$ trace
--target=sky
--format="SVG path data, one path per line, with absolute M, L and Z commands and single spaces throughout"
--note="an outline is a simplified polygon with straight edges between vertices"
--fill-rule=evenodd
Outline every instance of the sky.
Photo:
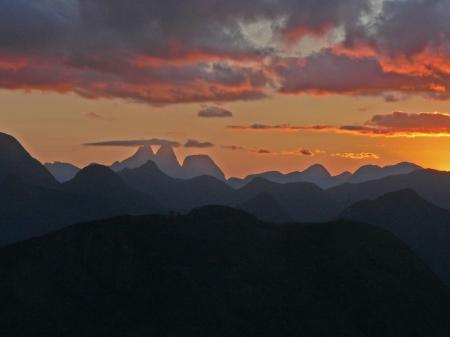
M 108 164 L 131 155 L 139 144 L 177 143 L 176 153 L 181 162 L 188 154 L 207 153 L 224 169 L 227 176 L 240 176 L 266 170 L 292 171 L 301 170 L 314 163 L 322 163 L 334 174 L 368 164 L 386 165 L 404 161 L 411 161 L 426 167 L 450 171 L 450 0 L 226 0 L 154 0 L 150 1 L 92 0 L 0 0 L 0 131 L 14 135 L 41 161 L 62 161 L 84 166 L 93 162 Z

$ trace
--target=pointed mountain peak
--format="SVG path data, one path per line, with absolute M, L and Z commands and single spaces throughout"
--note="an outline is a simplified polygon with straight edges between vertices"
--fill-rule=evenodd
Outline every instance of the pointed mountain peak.
M 164 144 L 160 146 L 156 154 L 156 156 L 168 156 L 168 155 L 172 156 L 172 155 L 176 157 L 175 152 L 173 146 L 172 146 L 168 144 Z
M 132 156 L 128 158 L 123 161 L 114 163 L 111 167 L 112 171 L 119 172 L 126 168 L 132 169 L 137 168 L 143 165 L 147 162 L 155 159 L 155 155 L 151 147 L 152 146 L 141 146 Z
M 163 144 L 158 150 L 155 157 L 155 161 L 158 166 L 163 172 L 172 177 L 178 178 L 182 176 L 181 167 L 174 150 L 172 145 L 167 144 Z
M 132 157 L 136 157 L 145 158 L 149 160 L 153 158 L 155 155 L 151 146 L 147 145 L 146 146 L 142 146 L 138 148 L 138 149 Z

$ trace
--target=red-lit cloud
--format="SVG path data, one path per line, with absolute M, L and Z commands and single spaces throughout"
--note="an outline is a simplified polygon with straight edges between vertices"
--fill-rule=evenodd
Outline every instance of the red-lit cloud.
M 345 125 L 341 126 L 319 125 L 276 125 L 254 124 L 248 126 L 242 125 L 237 125 L 229 126 L 228 129 L 239 131 L 261 131 L 284 132 L 297 132 L 301 131 L 320 132 L 332 132 L 336 133 L 380 137 L 450 137 L 450 114 L 434 112 L 413 113 L 403 112 L 394 112 L 387 114 L 374 116 L 368 121 L 362 125 Z
M 450 6 L 448 0 L 418 1 L 414 0 L 377 2 L 368 0 L 298 1 L 285 0 L 269 1 L 252 0 L 244 1 L 164 0 L 129 2 L 118 0 L 95 0 L 41 1 L 5 0 L 0 13 L 0 89 L 75 93 L 86 98 L 117 98 L 149 104 L 167 104 L 193 102 L 209 103 L 260 99 L 272 95 L 377 95 L 390 101 L 410 95 L 419 95 L 435 99 L 450 100 Z M 299 56 L 292 52 L 292 46 L 306 37 L 319 40 L 327 34 L 338 31 L 341 37 L 335 41 L 331 40 L 321 49 L 307 55 Z M 270 33 L 249 34 L 249 26 L 262 26 L 265 22 L 270 24 Z
M 87 114 L 86 112 L 86 117 L 96 119 L 101 119 L 102 117 L 101 115 L 95 112 L 88 112 Z

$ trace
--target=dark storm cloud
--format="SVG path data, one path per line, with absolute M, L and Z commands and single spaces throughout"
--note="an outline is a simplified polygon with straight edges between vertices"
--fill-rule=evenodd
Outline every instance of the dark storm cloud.
M 301 28 L 306 31 L 319 31 L 325 25 L 348 25 L 356 17 L 369 10 L 368 1 L 352 0 L 304 0 L 300 1 L 286 0 L 209 1 L 199 0 L 156 0 L 126 2 L 121 0 L 68 0 L 64 1 L 44 0 L 39 1 L 17 0 L 2 0 L 0 19 L 0 37 L 1 45 L 15 51 L 29 50 L 49 53 L 69 51 L 119 50 L 142 51 L 147 53 L 173 56 L 192 49 L 218 53 L 256 53 L 242 34 L 241 22 L 254 22 L 259 19 L 276 20 L 284 17 L 287 23 L 278 29 L 289 32 Z
M 446 0 L 386 0 L 382 2 L 382 10 L 376 18 L 374 18 L 373 24 L 369 27 L 361 25 L 356 31 L 349 31 L 347 35 L 347 43 L 351 44 L 359 41 L 364 41 L 376 48 L 378 52 L 385 53 L 392 55 L 405 55 L 412 56 L 422 52 L 429 47 L 438 47 L 447 45 L 450 37 L 450 2 Z M 445 52 L 449 53 L 448 44 Z

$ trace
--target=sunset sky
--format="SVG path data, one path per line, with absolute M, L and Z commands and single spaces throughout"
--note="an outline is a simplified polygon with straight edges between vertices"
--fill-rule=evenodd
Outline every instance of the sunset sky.
M 408 160 L 427 167 L 450 170 L 450 0 L 444 0 L 176 0 L 131 1 L 113 0 L 0 0 L 0 131 L 14 135 L 41 161 L 63 161 L 83 166 L 92 162 L 110 164 L 133 153 L 138 142 L 153 139 L 178 143 L 176 151 L 180 161 L 190 153 L 207 153 L 223 168 L 227 176 L 240 176 L 264 170 L 299 171 L 314 163 L 322 163 L 334 174 L 370 163 L 384 165 Z M 86 146 L 97 142 L 110 142 L 111 146 Z

